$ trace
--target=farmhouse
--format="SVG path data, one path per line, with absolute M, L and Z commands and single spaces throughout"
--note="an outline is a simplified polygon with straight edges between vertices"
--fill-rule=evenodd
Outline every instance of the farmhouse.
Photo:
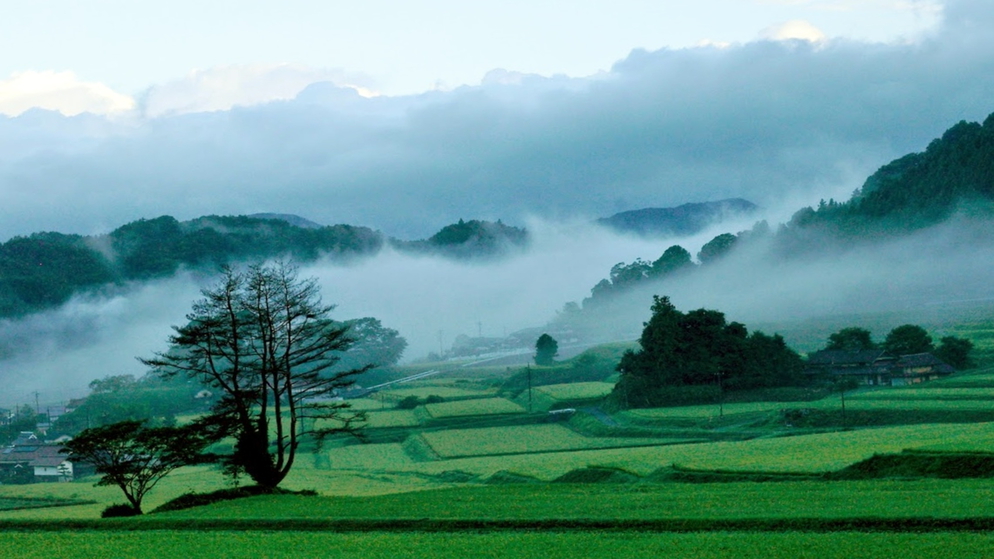
M 73 464 L 66 459 L 66 455 L 61 453 L 61 445 L 41 443 L 33 433 L 27 432 L 22 432 L 10 447 L 3 448 L 0 452 L 0 483 L 23 483 L 69 481 L 73 479 Z
M 882 350 L 845 351 L 841 350 L 822 350 L 809 355 L 805 369 L 805 373 L 812 377 L 825 379 L 852 378 L 862 385 L 901 386 L 934 380 L 953 373 L 955 369 L 930 353 L 925 353 L 895 356 L 888 354 Z

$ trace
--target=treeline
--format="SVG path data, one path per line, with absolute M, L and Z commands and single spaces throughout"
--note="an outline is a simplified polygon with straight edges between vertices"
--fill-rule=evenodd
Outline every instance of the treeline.
M 970 340 L 953 336 L 945 336 L 941 338 L 939 344 L 935 344 L 931 335 L 921 325 L 905 324 L 893 328 L 880 343 L 875 342 L 870 331 L 861 327 L 846 327 L 830 335 L 824 350 L 854 352 L 879 349 L 896 356 L 925 353 L 930 353 L 939 359 L 957 369 L 967 369 L 976 365 L 970 356 L 974 346 Z
M 13 238 L 0 245 L 0 317 L 15 317 L 62 305 L 78 292 L 138 281 L 172 276 L 181 268 L 215 271 L 220 265 L 278 257 L 290 258 L 298 262 L 310 262 L 326 255 L 339 260 L 376 254 L 388 243 L 399 250 L 461 258 L 501 255 L 510 247 L 523 247 L 529 239 L 525 230 L 497 223 L 476 220 L 447 226 L 431 238 L 423 241 L 399 241 L 367 227 L 340 225 L 311 227 L 294 225 L 284 220 L 246 216 L 207 216 L 181 223 L 170 215 L 128 223 L 106 235 L 84 236 L 48 232 Z
M 699 309 L 685 313 L 677 310 L 667 297 L 655 296 L 652 308 L 652 316 L 646 324 L 640 339 L 640 349 L 626 351 L 617 367 L 621 377 L 611 396 L 619 406 L 626 408 L 658 407 L 678 403 L 680 399 L 707 399 L 715 391 L 736 391 L 804 385 L 803 362 L 799 355 L 787 346 L 780 335 L 770 336 L 758 331 L 749 333 L 745 325 L 737 322 L 727 322 L 723 313 L 715 310 Z
M 981 124 L 962 121 L 946 131 L 941 138 L 933 140 L 924 152 L 906 155 L 880 168 L 846 202 L 822 201 L 817 208 L 805 208 L 795 213 L 780 237 L 793 243 L 803 242 L 810 232 L 826 233 L 839 238 L 849 239 L 912 231 L 938 224 L 959 211 L 976 212 L 989 215 L 994 197 L 994 113 Z

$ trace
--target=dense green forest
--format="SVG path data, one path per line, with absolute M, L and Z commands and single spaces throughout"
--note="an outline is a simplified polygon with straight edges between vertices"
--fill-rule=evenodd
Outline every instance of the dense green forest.
M 476 258 L 500 255 L 506 250 L 525 246 L 528 238 L 526 230 L 497 223 L 475 220 L 447 226 L 431 238 L 421 241 L 403 241 L 387 238 L 383 233 L 364 227 L 345 225 L 314 227 L 295 225 L 285 220 L 245 216 L 208 216 L 181 222 L 169 215 L 127 223 L 106 235 L 86 236 L 47 232 L 14 238 L 0 245 L 0 317 L 16 317 L 61 305 L 78 292 L 121 285 L 130 281 L 169 277 L 182 268 L 213 272 L 223 264 L 277 257 L 289 257 L 301 263 L 327 257 L 341 261 L 375 254 L 388 244 L 401 251 L 434 254 L 455 258 Z
M 629 350 L 623 355 L 617 368 L 622 375 L 613 392 L 615 402 L 625 408 L 654 407 L 671 404 L 682 398 L 711 400 L 713 391 L 758 389 L 804 385 L 803 363 L 799 355 L 788 347 L 780 335 L 770 336 L 758 331 L 750 333 L 742 323 L 726 321 L 724 314 L 716 310 L 700 309 L 684 313 L 676 309 L 668 298 L 656 296 L 652 308 L 652 318 L 645 324 L 638 350 Z

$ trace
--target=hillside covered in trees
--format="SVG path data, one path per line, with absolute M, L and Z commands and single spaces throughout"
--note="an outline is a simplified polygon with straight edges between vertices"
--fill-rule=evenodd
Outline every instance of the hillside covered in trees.
M 866 180 L 848 201 L 823 200 L 815 207 L 807 207 L 795 212 L 790 220 L 774 229 L 765 221 L 758 222 L 752 229 L 735 233 L 722 233 L 704 245 L 693 260 L 689 251 L 679 245 L 670 246 L 655 261 L 638 259 L 630 263 L 621 262 L 612 267 L 607 278 L 596 284 L 581 305 L 584 310 L 601 308 L 615 297 L 640 286 L 693 272 L 717 262 L 734 252 L 764 242 L 769 243 L 767 257 L 775 261 L 790 261 L 808 255 L 843 252 L 852 248 L 903 236 L 947 222 L 950 218 L 959 217 L 968 222 L 980 223 L 994 218 L 994 113 L 982 123 L 960 122 L 930 143 L 925 151 L 906 155 L 883 166 Z
M 885 165 L 867 179 L 847 202 L 823 201 L 815 208 L 805 208 L 795 213 L 780 235 L 786 241 L 801 243 L 814 232 L 829 234 L 839 239 L 871 239 L 878 236 L 903 233 L 935 225 L 957 214 L 991 217 L 994 206 L 994 113 L 982 123 L 961 121 L 949 129 L 939 138 L 932 141 L 924 152 L 908 154 Z
M 428 240 L 400 242 L 370 228 L 347 225 L 320 226 L 293 216 L 267 216 L 207 216 L 181 222 L 170 216 L 139 220 L 123 225 L 106 235 L 86 236 L 47 232 L 14 238 L 0 244 L 0 318 L 21 316 L 63 304 L 75 294 L 87 290 L 98 290 L 130 282 L 171 276 L 181 268 L 213 272 L 223 264 L 277 257 L 288 257 L 302 263 L 325 257 L 340 261 L 374 255 L 388 245 L 400 251 L 464 259 L 494 257 L 526 245 L 528 237 L 526 230 L 501 224 L 475 220 L 447 226 Z

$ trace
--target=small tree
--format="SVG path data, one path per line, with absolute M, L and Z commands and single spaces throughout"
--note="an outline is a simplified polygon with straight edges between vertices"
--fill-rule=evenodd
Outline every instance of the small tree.
M 349 403 L 334 399 L 338 392 L 354 384 L 356 375 L 368 370 L 369 366 L 342 371 L 335 368 L 343 352 L 353 344 L 348 327 L 328 317 L 334 307 L 322 304 L 316 279 L 299 280 L 296 267 L 284 262 L 266 266 L 254 265 L 243 274 L 227 268 L 220 283 L 202 291 L 204 298 L 194 304 L 186 326 L 178 327 L 170 339 L 171 349 L 143 362 L 166 376 L 181 374 L 201 382 L 222 396 L 201 423 L 213 429 L 214 436 L 235 438 L 234 453 L 223 458 L 229 473 L 247 473 L 257 485 L 275 488 L 291 470 L 304 434 L 321 438 L 335 433 L 356 433 L 364 414 L 350 410 Z
M 875 349 L 876 345 L 872 340 L 870 331 L 859 327 L 846 327 L 830 335 L 825 350 L 859 351 Z
M 934 352 L 936 357 L 957 369 L 966 369 L 972 367 L 973 363 L 970 354 L 973 348 L 973 343 L 967 339 L 950 336 L 941 338 L 939 347 Z
M 842 421 L 844 430 L 848 429 L 848 425 L 845 402 L 845 393 L 848 391 L 855 390 L 859 385 L 858 381 L 851 377 L 837 377 L 833 383 L 833 388 L 840 393 L 841 405 Z
M 924 328 L 916 325 L 907 324 L 896 327 L 889 332 L 883 344 L 883 349 L 894 355 L 903 355 L 932 352 L 934 348 L 931 336 L 927 332 Z
M 729 233 L 725 233 L 717 236 L 703 245 L 697 256 L 702 265 L 710 264 L 719 260 L 731 252 L 738 239 L 735 235 Z
M 144 497 L 161 479 L 179 467 L 209 461 L 211 456 L 201 454 L 210 441 L 195 427 L 166 427 L 148 428 L 138 421 L 125 421 L 85 430 L 63 445 L 62 453 L 67 453 L 70 461 L 92 464 L 101 477 L 96 486 L 117 486 L 122 490 L 134 514 L 142 514 L 141 505 Z
M 660 258 L 653 262 L 649 271 L 649 275 L 653 277 L 663 276 L 675 273 L 693 266 L 691 255 L 687 250 L 678 245 L 673 245 L 666 249 Z
M 536 342 L 536 353 L 534 359 L 536 364 L 540 366 L 548 366 L 554 364 L 554 360 L 558 355 L 558 343 L 553 337 L 546 333 L 540 336 Z

